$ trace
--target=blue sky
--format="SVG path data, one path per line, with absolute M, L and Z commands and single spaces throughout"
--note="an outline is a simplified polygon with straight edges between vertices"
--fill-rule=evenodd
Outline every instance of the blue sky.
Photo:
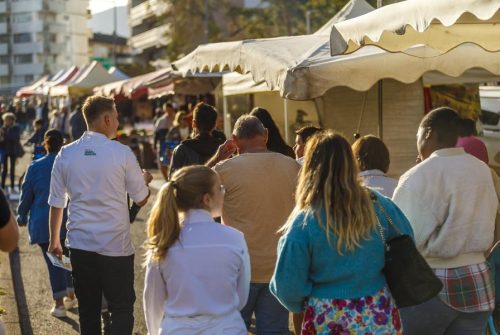
M 123 6 L 127 5 L 128 1 L 129 0 L 90 0 L 90 8 L 92 13 L 94 13 L 101 12 L 114 7 L 116 3 L 116 6 Z

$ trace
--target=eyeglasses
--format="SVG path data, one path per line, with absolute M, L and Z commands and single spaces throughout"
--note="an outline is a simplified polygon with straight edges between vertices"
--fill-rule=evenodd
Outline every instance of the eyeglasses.
M 220 190 L 223 195 L 225 195 L 226 191 L 226 190 L 225 186 L 221 184 L 220 186 Z

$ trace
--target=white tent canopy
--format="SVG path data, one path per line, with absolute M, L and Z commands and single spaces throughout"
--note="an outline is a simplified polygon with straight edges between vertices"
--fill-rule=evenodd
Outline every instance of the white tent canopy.
M 402 2 L 382 7 L 368 14 L 350 20 L 337 23 L 333 25 L 331 33 L 331 55 L 349 54 L 367 45 L 375 45 L 386 50 L 394 52 L 403 51 L 417 44 L 424 44 L 442 53 L 446 53 L 461 44 L 473 41 L 487 51 L 500 51 L 500 1 L 496 0 L 408 0 Z

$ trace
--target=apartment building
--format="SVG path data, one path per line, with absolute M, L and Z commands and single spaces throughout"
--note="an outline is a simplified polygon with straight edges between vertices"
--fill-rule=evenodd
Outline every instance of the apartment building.
M 164 0 L 131 0 L 129 6 L 130 6 L 129 19 L 129 24 L 131 28 L 131 36 L 129 41 L 135 61 L 146 65 L 155 60 L 165 58 L 165 48 L 168 44 L 168 39 L 167 35 L 168 29 L 168 24 L 159 20 L 160 16 L 165 13 L 168 8 L 168 1 Z
M 131 52 L 131 48 L 128 44 L 127 38 L 99 33 L 94 33 L 92 38 L 89 41 L 90 52 L 92 60 L 100 61 L 106 68 L 113 66 L 127 64 L 132 64 Z
M 168 35 L 169 29 L 169 18 L 161 17 L 168 9 L 170 3 L 174 0 L 131 0 L 129 4 L 129 24 L 131 28 L 131 35 L 129 42 L 132 48 L 133 57 L 135 62 L 152 65 L 156 64 L 165 64 L 161 61 L 166 59 L 166 47 L 168 47 L 169 39 Z M 261 0 L 231 0 L 232 6 L 247 7 L 257 7 L 261 6 Z M 211 13 L 216 20 L 222 30 L 226 30 L 225 24 L 225 17 L 218 12 Z M 203 31 L 199 34 L 193 36 L 194 43 L 204 43 Z
M 62 69 L 66 69 L 74 65 L 81 66 L 89 62 L 89 54 L 88 41 L 91 34 L 87 26 L 89 0 L 0 0 L 0 93 L 5 94 L 13 93 L 19 88 L 46 74 L 54 74 Z

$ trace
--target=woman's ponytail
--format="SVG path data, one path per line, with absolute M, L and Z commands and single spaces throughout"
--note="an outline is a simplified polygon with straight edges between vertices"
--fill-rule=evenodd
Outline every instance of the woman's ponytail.
M 179 215 L 175 197 L 176 185 L 174 181 L 170 181 L 163 186 L 160 191 L 153 206 L 147 225 L 147 239 L 145 246 L 148 251 L 147 255 L 148 260 L 160 261 L 164 257 L 170 247 L 176 242 L 179 237 L 180 231 Z

